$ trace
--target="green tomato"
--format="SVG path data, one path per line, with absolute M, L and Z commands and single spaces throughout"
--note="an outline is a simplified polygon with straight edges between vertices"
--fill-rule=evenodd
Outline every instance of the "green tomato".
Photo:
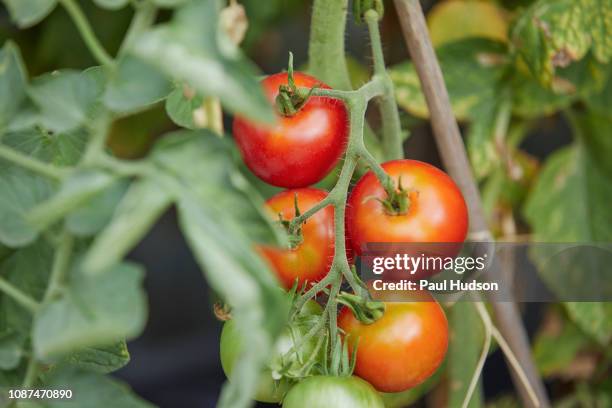
M 283 402 L 282 408 L 326 408 L 330 407 L 339 408 L 384 408 L 384 404 L 381 396 L 369 383 L 362 379 L 354 376 L 347 377 L 321 376 L 312 376 L 303 380 L 293 387 L 287 394 Z
M 281 361 L 281 357 L 291 349 L 296 341 L 298 344 L 307 331 L 307 327 L 299 324 L 291 328 L 287 327 L 277 340 L 273 353 L 267 366 L 262 372 L 259 377 L 257 390 L 253 398 L 258 401 L 272 403 L 280 402 L 294 382 L 289 378 L 281 377 L 278 373 L 282 367 L 288 369 L 287 374 L 291 375 L 301 368 L 299 360 L 305 360 L 315 352 L 317 337 L 311 339 L 300 348 L 299 355 L 294 354 L 286 361 Z M 238 329 L 234 321 L 229 319 L 224 325 L 221 333 L 220 346 L 220 354 L 221 364 L 224 372 L 231 382 L 233 368 L 241 353 L 243 341 Z M 303 308 L 298 319 L 307 319 L 316 315 L 320 315 L 322 311 L 320 305 L 313 301 L 308 301 Z M 248 345 L 248 339 L 243 343 Z

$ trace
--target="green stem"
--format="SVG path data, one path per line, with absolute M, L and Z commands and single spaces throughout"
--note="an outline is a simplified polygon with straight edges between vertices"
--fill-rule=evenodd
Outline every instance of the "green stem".
M 141 177 L 150 174 L 151 168 L 148 162 L 141 160 L 124 160 L 118 159 L 106 153 L 102 153 L 97 157 L 96 164 L 118 175 L 129 177 Z
M 330 270 L 330 273 L 321 280 L 312 286 L 305 292 L 296 300 L 293 312 L 295 315 L 299 314 L 303 307 L 306 302 L 314 297 L 332 282 L 335 274 Z
M 401 127 L 398 109 L 396 102 L 392 80 L 386 71 L 378 22 L 378 13 L 373 10 L 368 10 L 365 16 L 368 27 L 374 63 L 374 78 L 380 78 L 383 84 L 384 91 L 379 100 L 379 108 L 382 120 L 382 137 L 384 157 L 388 160 L 392 160 L 404 158 L 401 131 Z
M 321 318 L 306 335 L 306 339 L 314 336 L 329 318 L 330 349 L 335 351 L 337 339 L 337 297 L 342 283 L 345 278 L 356 295 L 364 296 L 364 286 L 351 270 L 346 254 L 345 227 L 345 211 L 349 187 L 359 159 L 363 157 L 375 173 L 388 193 L 395 193 L 394 183 L 366 148 L 364 142 L 365 115 L 368 103 L 373 98 L 380 97 L 380 107 L 383 123 L 385 156 L 390 159 L 403 157 L 399 116 L 393 92 L 393 85 L 386 71 L 378 27 L 378 15 L 374 10 L 366 13 L 371 39 L 375 74 L 371 81 L 355 91 L 351 91 L 344 53 L 344 28 L 346 16 L 347 0 L 333 1 L 315 0 L 309 53 L 311 72 L 339 89 L 313 89 L 312 95 L 331 97 L 344 100 L 349 113 L 350 132 L 344 161 L 337 182 L 326 198 L 304 213 L 291 221 L 290 228 L 295 229 L 317 212 L 329 205 L 334 205 L 334 257 L 328 275 L 322 280 L 314 285 L 296 301 L 294 313 L 298 313 L 307 301 L 331 284 L 328 300 Z
M 118 57 L 123 56 L 133 43 L 137 37 L 154 23 L 157 16 L 157 9 L 154 4 L 149 1 L 144 1 L 135 5 L 136 10 L 126 34 L 118 52 Z
M 331 204 L 336 207 L 344 205 L 351 178 L 355 169 L 357 157 L 366 154 L 380 170 L 386 176 L 384 172 L 373 157 L 366 149 L 363 142 L 363 134 L 365 122 L 365 113 L 367 106 L 367 101 L 383 93 L 383 83 L 379 80 L 373 80 L 363 85 L 360 89 L 353 91 L 341 91 L 329 89 L 315 89 L 312 94 L 318 96 L 326 96 L 336 98 L 345 101 L 349 110 L 351 127 L 351 131 L 347 148 L 345 163 L 341 170 L 339 178 L 335 186 L 326 198 L 302 214 L 291 221 L 290 230 L 293 231 L 310 217 L 323 208 Z M 300 88 L 300 91 L 309 91 L 304 88 Z
M 313 337 L 317 334 L 321 332 L 327 321 L 327 312 L 330 306 L 329 300 L 323 311 L 322 316 L 299 341 L 292 346 L 285 354 L 285 356 L 290 356 L 291 354 L 296 352 Z M 331 270 L 328 276 L 332 276 L 332 280 L 335 282 L 338 281 L 335 271 Z M 295 308 L 300 311 L 301 307 L 299 309 Z
M 348 0 L 314 0 L 308 53 L 309 61 L 309 72 L 334 88 L 345 90 L 352 89 L 345 56 L 345 30 L 348 5 Z
M 107 112 L 102 112 L 93 122 L 90 130 L 91 136 L 84 154 L 81 160 L 82 164 L 91 164 L 95 162 L 103 155 L 106 144 L 106 140 L 111 122 L 110 114 Z
M 327 306 L 326 307 L 326 312 L 328 313 L 330 332 L 330 350 L 336 350 L 337 334 L 337 302 L 336 298 L 339 292 L 340 287 L 342 280 L 341 278 L 333 283 L 330 293 Z
M 509 127 L 510 123 L 512 108 L 512 102 L 510 97 L 504 97 L 499 107 L 495 120 L 494 129 L 494 133 L 493 133 L 495 141 L 502 143 L 506 140 Z
M 39 365 L 34 356 L 31 356 L 28 361 L 28 365 L 27 366 L 26 371 L 22 385 L 21 389 L 28 389 L 32 388 L 35 384 L 37 379 Z
M 8 281 L 0 277 L 0 290 L 10 297 L 33 314 L 38 310 L 39 305 L 37 301 L 28 295 L 18 288 L 13 285 Z
M 368 100 L 379 94 L 381 90 L 381 81 L 373 80 L 356 91 L 341 91 L 328 94 L 336 97 L 340 94 L 342 98 L 346 103 L 349 113 L 350 133 L 344 162 L 337 182 L 326 198 L 300 216 L 293 219 L 290 226 L 295 229 L 308 218 L 326 206 L 332 204 L 334 208 L 335 249 L 334 256 L 328 277 L 335 271 L 341 271 L 338 275 L 338 283 L 344 277 L 356 294 L 362 294 L 362 286 L 355 278 L 350 268 L 346 254 L 345 229 L 345 209 L 349 186 L 359 158 L 364 156 L 386 187 L 394 191 L 393 182 L 372 156 L 365 148 L 363 139 L 365 120 L 365 115 Z M 324 283 L 319 282 L 317 289 L 313 288 L 306 292 L 296 304 L 298 311 L 304 303 L 329 283 L 326 278 Z M 333 281 L 332 286 L 337 283 Z
M 291 220 L 289 227 L 289 231 L 292 232 L 296 231 L 298 227 L 302 224 L 309 218 L 322 209 L 328 206 L 328 205 L 332 205 L 334 201 L 334 197 L 332 195 L 328 195 L 328 196 L 303 213 L 296 217 Z
M 60 2 L 66 10 L 72 19 L 81 35 L 84 41 L 94 57 L 101 65 L 108 66 L 114 65 L 114 61 L 112 58 L 103 47 L 95 35 L 91 26 L 87 20 L 83 12 L 78 4 L 75 0 L 60 0 Z
M 61 290 L 61 286 L 62 286 L 69 269 L 70 260 L 72 253 L 74 242 L 72 235 L 66 231 L 64 231 L 61 238 L 54 260 L 48 285 L 43 298 L 43 304 L 54 298 Z
M 6 146 L 0 145 L 0 158 L 11 162 L 19 166 L 53 179 L 62 180 L 66 173 L 64 169 L 39 161 Z
M 379 18 L 378 13 L 374 10 L 368 10 L 365 15 L 369 33 L 375 74 L 384 74 L 386 71 L 382 46 L 379 28 Z
M 311 89 L 307 88 L 299 88 L 299 91 L 304 93 L 309 92 L 314 96 L 322 96 L 340 99 L 346 102 L 353 101 L 357 99 L 362 99 L 368 101 L 375 97 L 384 95 L 385 89 L 385 85 L 383 81 L 380 77 L 374 77 L 374 78 L 356 90 L 342 90 L 322 88 Z
M 74 242 L 73 238 L 66 230 L 61 235 L 60 243 L 55 255 L 48 284 L 42 301 L 43 305 L 52 300 L 59 292 L 69 268 Z M 22 388 L 31 388 L 35 383 L 37 378 L 39 366 L 34 355 L 32 355 L 29 360 L 24 379 L 22 384 Z
M 361 158 L 365 160 L 367 164 L 374 173 L 388 195 L 392 195 L 395 191 L 395 186 L 391 177 L 387 174 L 379 163 L 365 147 L 366 146 L 362 146 L 359 154 Z

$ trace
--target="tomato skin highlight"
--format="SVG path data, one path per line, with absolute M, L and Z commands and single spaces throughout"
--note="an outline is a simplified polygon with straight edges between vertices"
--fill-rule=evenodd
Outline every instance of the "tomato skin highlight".
M 259 245 L 258 248 L 260 252 L 269 263 L 284 288 L 289 289 L 294 285 L 296 278 L 300 287 L 308 282 L 311 284 L 320 280 L 328 273 L 334 254 L 334 207 L 330 205 L 320 210 L 307 220 L 302 227 L 303 241 L 293 249 L 275 247 L 267 245 Z M 283 220 L 290 220 L 295 217 L 294 199 L 297 194 L 298 206 L 301 213 L 305 212 L 327 196 L 327 192 L 313 188 L 304 188 L 284 191 L 266 201 L 266 205 L 276 221 L 280 213 Z
M 444 311 L 436 301 L 426 292 L 420 292 L 420 301 L 410 302 L 385 302 L 385 312 L 382 318 L 371 324 L 366 325 L 358 321 L 346 306 L 341 309 L 338 319 L 338 325 L 345 333 L 345 341 L 348 341 L 350 351 L 358 341 L 355 374 L 372 384 L 378 391 L 390 393 L 403 391 L 419 385 L 433 374 L 444 360 L 448 346 L 448 324 Z
M 288 117 L 279 116 L 275 125 L 268 125 L 252 122 L 238 116 L 233 121 L 233 135 L 245 163 L 254 174 L 269 184 L 286 188 L 306 187 L 319 181 L 335 166 L 346 147 L 348 139 L 348 115 L 343 102 L 333 98 L 312 96 L 295 115 Z M 287 73 L 280 73 L 266 77 L 261 83 L 265 94 L 273 106 L 280 85 L 286 85 L 288 81 Z M 294 72 L 294 80 L 297 87 L 308 87 L 331 88 L 313 77 L 299 72 Z
M 351 376 L 338 377 L 328 376 L 313 376 L 305 379 L 300 382 L 291 389 L 283 401 L 283 408 L 385 408 L 381 395 L 369 384 L 365 381 L 357 377 Z
M 381 165 L 386 173 L 391 176 L 397 187 L 400 177 L 403 189 L 409 190 L 410 206 L 406 214 L 400 215 L 391 215 L 386 212 L 383 206 L 376 198 L 383 200 L 388 196 L 372 170 L 362 177 L 351 192 L 347 207 L 347 233 L 355 255 L 361 255 L 365 244 L 373 242 L 404 242 L 422 243 L 433 242 L 444 243 L 463 242 L 467 234 L 468 226 L 468 215 L 466 203 L 458 187 L 448 175 L 430 164 L 414 160 L 401 159 L 387 162 Z

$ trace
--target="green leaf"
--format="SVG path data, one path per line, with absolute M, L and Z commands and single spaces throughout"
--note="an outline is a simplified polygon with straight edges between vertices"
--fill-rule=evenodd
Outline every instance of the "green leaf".
M 24 374 L 24 370 L 20 367 L 12 370 L 0 370 L 0 404 L 5 408 L 8 404 L 8 390 L 18 388 L 22 383 Z
M 43 19 L 53 10 L 57 3 L 57 0 L 3 0 L 10 13 L 12 18 L 20 28 L 26 28 L 35 25 Z
M 256 72 L 251 63 L 244 59 L 237 48 L 219 31 L 217 26 L 219 7 L 219 2 L 211 0 L 198 0 L 189 2 L 177 10 L 171 22 L 144 33 L 134 43 L 131 52 L 156 66 L 167 75 L 173 79 L 185 82 L 204 96 L 218 96 L 225 107 L 231 111 L 261 122 L 272 122 L 274 117 L 272 108 L 255 77 Z
M 113 183 L 110 187 L 100 192 L 92 197 L 85 203 L 69 213 L 65 221 L 65 225 L 69 231 L 78 236 L 89 236 L 94 235 L 103 229 L 110 221 L 117 206 L 128 188 L 128 183 L 124 180 Z
M 513 114 L 525 118 L 536 118 L 545 115 L 549 115 L 568 106 L 577 99 L 578 94 L 558 94 L 546 88 L 529 76 L 517 71 L 510 81 L 510 88 L 512 89 L 513 105 Z
M 129 0 L 93 0 L 95 4 L 103 8 L 114 10 L 120 9 L 121 8 L 128 4 Z
M 175 7 L 179 6 L 188 2 L 190 0 L 152 0 L 154 4 L 155 4 L 160 7 Z
M 254 250 L 254 242 L 276 242 L 276 231 L 263 211 L 263 202 L 234 166 L 231 144 L 207 131 L 181 131 L 165 137 L 157 144 L 151 156 L 152 161 L 160 170 L 175 176 L 167 187 L 177 196 L 180 226 L 196 259 L 201 266 L 211 287 L 232 307 L 232 314 L 242 335 L 249 340 L 250 346 L 241 357 L 238 366 L 234 368 L 232 380 L 223 391 L 219 407 L 242 407 L 247 405 L 258 384 L 258 375 L 287 317 L 286 299 L 278 288 L 278 283 L 266 264 Z
M 83 267 L 88 271 L 93 273 L 103 271 L 121 260 L 143 237 L 172 202 L 172 196 L 153 179 L 144 178 L 132 184 L 119 204 L 109 225 L 105 227 L 95 239 L 86 256 Z
M 585 99 L 585 101 L 591 110 L 592 110 L 605 115 L 609 113 L 610 106 L 612 106 L 612 64 L 609 64 L 607 71 L 607 77 L 604 85 L 600 91 L 593 94 L 589 95 Z
M 80 130 L 72 132 L 55 134 L 34 128 L 29 128 L 5 134 L 2 139 L 2 143 L 7 145 L 25 154 L 46 162 L 59 166 L 69 166 L 76 165 L 81 157 L 88 139 L 88 136 L 85 131 Z
M 555 320 L 554 325 L 560 324 L 561 328 L 553 330 L 547 330 L 545 326 L 537 335 L 534 342 L 533 351 L 535 362 L 541 374 L 546 377 L 561 374 L 574 360 L 578 352 L 590 345 L 591 341 L 570 321 L 561 321 L 561 316 L 557 315 L 552 315 Z
M 505 44 L 491 40 L 477 38 L 463 40 L 443 45 L 436 50 L 450 98 L 454 114 L 460 120 L 471 118 L 481 109 L 493 103 L 499 91 L 498 86 L 507 65 L 506 57 L 507 49 Z M 410 113 L 418 117 L 427 118 L 429 113 L 416 71 L 412 63 L 403 63 L 390 69 L 390 74 L 396 89 L 396 97 L 399 105 Z
M 82 370 L 65 367 L 52 371 L 45 379 L 45 388 L 56 389 L 67 389 L 72 390 L 73 398 L 69 400 L 45 400 L 41 401 L 44 408 L 70 408 L 74 407 L 85 408 L 105 408 L 109 407 L 118 408 L 153 408 L 153 405 L 133 394 L 127 386 L 121 382 L 111 377 Z
M 448 406 L 461 406 L 465 397 L 481 353 L 484 342 L 484 333 L 483 324 L 473 303 L 458 301 L 449 310 L 449 320 L 450 338 L 448 354 Z M 482 393 L 482 386 L 480 381 L 467 407 L 478 407 L 483 406 Z
M 24 338 L 16 333 L 10 331 L 6 331 L 0 335 L 0 370 L 10 370 L 17 367 L 23 355 L 23 348 Z
M 46 289 L 53 258 L 53 248 L 41 240 L 31 245 L 14 252 L 0 263 L 0 275 L 5 279 L 31 297 L 36 300 L 41 300 Z M 25 337 L 29 336 L 32 317 L 31 312 L 25 309 L 8 296 L 1 296 L 0 319 L 5 330 L 9 330 Z
M 10 247 L 20 247 L 32 243 L 38 236 L 37 230 L 25 220 L 29 210 L 49 197 L 54 189 L 54 185 L 47 179 L 15 167 L 3 167 L 0 160 L 0 242 Z
M 69 70 L 50 73 L 34 79 L 31 84 L 29 91 L 29 95 L 40 111 L 39 123 L 44 127 L 55 132 L 63 132 L 73 130 L 87 122 L 96 112 L 100 105 L 100 101 L 104 87 L 105 76 L 101 68 L 94 67 L 81 72 Z
M 473 171 L 474 171 L 476 178 L 480 180 L 491 173 L 495 168 L 499 166 L 499 153 L 495 142 L 495 128 L 499 105 L 495 103 L 481 109 L 480 112 L 470 124 L 466 140 L 466 145 Z
M 524 209 L 525 216 L 533 228 L 535 241 L 548 242 L 608 242 L 612 240 L 612 214 L 609 210 L 609 204 L 612 200 L 612 180 L 594 165 L 593 161 L 588 157 L 583 146 L 576 145 L 559 150 L 550 157 L 543 168 L 529 196 Z
M 612 336 L 612 303 L 606 302 L 565 302 L 564 305 L 573 321 L 586 333 L 605 347 L 609 346 Z
M 244 236 L 240 236 L 240 230 L 233 220 L 214 209 L 203 206 L 204 202 L 184 197 L 179 203 L 179 219 L 181 228 L 196 259 L 203 269 L 212 288 L 222 296 L 232 307 L 232 313 L 242 335 L 249 340 L 250 347 L 242 354 L 240 359 L 234 367 L 232 382 L 225 384 L 218 407 L 246 407 L 257 389 L 260 372 L 273 348 L 275 339 L 279 334 L 286 316 L 286 308 L 285 299 L 278 290 L 276 282 L 264 263 L 253 251 L 252 246 Z
M 105 346 L 126 338 L 133 338 L 141 332 L 146 321 L 146 302 L 145 295 L 141 287 L 144 272 L 134 265 L 124 263 L 117 265 L 99 276 L 92 277 L 86 274 L 78 267 L 73 270 L 67 287 L 62 293 L 61 297 L 48 303 L 37 313 L 34 321 L 32 339 L 34 351 L 38 357 L 43 359 L 53 355 L 59 355 L 87 347 Z
M 595 57 L 602 63 L 607 63 L 612 55 L 612 4 L 605 0 L 539 0 L 526 10 L 515 23 L 512 29 L 511 38 L 521 57 L 535 78 L 545 85 L 551 86 L 557 67 L 563 67 L 581 59 L 592 49 Z
M 87 370 L 103 374 L 111 373 L 123 367 L 129 363 L 130 359 L 130 355 L 125 341 L 120 341 L 108 346 L 94 347 L 88 347 L 72 354 L 67 357 L 66 362 L 72 366 Z
M 610 70 L 610 65 L 603 64 L 595 59 L 591 51 L 586 56 L 579 61 L 573 63 L 566 67 L 560 67 L 556 70 L 556 74 L 552 84 L 552 89 L 556 94 L 563 95 L 574 95 L 586 100 L 603 89 L 606 83 Z
M 0 160 L 0 242 L 11 247 L 18 247 L 26 245 L 34 241 L 38 235 L 37 229 L 26 219 L 28 213 L 32 208 L 46 200 L 52 195 L 56 188 L 56 182 Z M 74 164 L 81 155 L 85 140 L 84 134 L 80 132 L 65 134 L 51 135 L 35 129 L 30 129 L 26 131 L 6 134 L 2 139 L 2 143 L 20 152 L 40 160 L 58 165 Z
M 128 55 L 120 60 L 117 67 L 110 74 L 108 86 L 104 95 L 104 102 L 106 106 L 113 111 L 125 113 L 137 111 L 161 100 L 166 97 L 171 90 L 171 84 L 166 78 L 158 69 L 136 57 Z
M 6 126 L 13 118 L 26 96 L 26 87 L 27 75 L 19 49 L 13 42 L 7 41 L 4 46 L 0 51 L 0 134 Z
M 533 228 L 536 241 L 553 242 L 610 242 L 612 238 L 612 214 L 609 210 L 609 204 L 612 200 L 612 174 L 609 170 L 609 166 L 603 165 L 591 156 L 589 151 L 598 151 L 600 158 L 609 157 L 611 145 L 607 140 L 609 128 L 593 122 L 589 113 L 577 117 L 571 116 L 580 140 L 570 147 L 560 150 L 548 159 L 529 197 L 524 210 L 525 216 Z M 603 264 L 603 269 L 590 265 L 587 269 L 594 276 L 575 276 L 570 283 L 552 287 L 561 290 L 588 291 L 589 285 L 596 285 L 600 293 L 608 293 L 610 287 L 604 277 L 597 278 L 592 271 L 600 271 L 605 275 L 609 257 L 590 256 L 582 250 L 585 259 L 580 260 L 579 254 L 572 257 L 573 263 L 566 261 L 563 268 L 553 268 L 540 269 L 544 279 L 550 282 L 562 282 L 564 278 L 558 275 L 564 271 L 571 276 L 571 271 L 580 268 L 580 262 L 599 262 Z M 564 303 L 571 317 L 583 330 L 602 343 L 609 341 L 612 330 L 612 310 L 607 303 Z
M 224 218 L 230 217 L 240 224 L 240 228 L 246 231 L 251 239 L 260 243 L 287 245 L 286 234 L 269 216 L 264 207 L 264 200 L 242 174 L 237 170 L 235 162 L 239 159 L 234 145 L 230 140 L 220 138 L 208 130 L 198 131 L 178 131 L 167 135 L 157 143 L 151 157 L 152 162 L 165 174 L 172 174 L 180 184 L 187 188 L 209 206 L 212 206 L 222 212 Z M 184 163 L 191 163 L 187 167 Z
M 115 182 L 115 176 L 109 174 L 98 170 L 84 170 L 66 179 L 62 184 L 57 194 L 50 199 L 35 207 L 29 214 L 28 219 L 31 223 L 35 225 L 41 230 L 45 229 L 62 218 L 75 209 L 110 187 Z
M 589 160 L 593 160 L 593 165 L 597 168 L 610 179 L 612 179 L 612 162 L 609 157 L 612 153 L 612 137 L 610 137 L 610 129 L 612 129 L 612 115 L 608 109 L 608 113 L 596 110 L 582 112 L 581 114 L 574 117 L 576 127 L 582 142 L 589 156 Z
M 590 27 L 590 31 L 592 39 L 592 50 L 596 58 L 601 62 L 608 63 L 612 57 L 612 5 L 609 1 L 603 0 L 591 0 L 587 3 L 587 14 L 585 19 Z
M 606 67 L 598 63 L 589 53 L 587 57 L 564 68 L 558 68 L 550 86 L 546 87 L 520 68 L 516 69 L 510 80 L 513 98 L 513 113 L 524 118 L 534 118 L 545 115 L 549 115 L 559 110 L 565 109 L 580 98 L 590 100 L 592 94 L 600 91 L 604 87 L 607 74 Z
M 197 94 L 187 97 L 183 86 L 176 86 L 166 100 L 165 108 L 168 115 L 172 120 L 173 122 L 182 127 L 189 129 L 196 129 L 193 118 L 193 112 L 202 106 L 203 98 Z

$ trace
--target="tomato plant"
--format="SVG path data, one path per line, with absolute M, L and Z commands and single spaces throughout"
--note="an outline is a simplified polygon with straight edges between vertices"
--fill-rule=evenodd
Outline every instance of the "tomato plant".
M 328 206 L 315 214 L 300 229 L 291 248 L 281 248 L 270 246 L 260 246 L 260 250 L 271 265 L 279 280 L 286 289 L 290 289 L 296 282 L 301 287 L 307 283 L 313 283 L 319 281 L 328 273 L 334 253 L 334 207 Z M 280 193 L 267 200 L 266 205 L 272 217 L 289 222 L 301 212 L 308 211 L 328 195 L 324 191 L 312 188 L 302 188 L 304 189 L 287 190 Z
M 0 253 L 0 400 L 11 406 L 63 406 L 64 402 L 45 400 L 14 401 L 8 396 L 42 390 L 71 390 L 73 407 L 150 408 L 152 404 L 132 392 L 114 373 L 129 362 L 133 339 L 158 330 L 146 330 L 148 318 L 161 319 L 158 295 L 202 324 L 210 324 L 170 288 L 196 289 L 182 269 L 195 260 L 210 289 L 232 316 L 221 331 L 221 361 L 228 378 L 218 397 L 219 408 L 246 408 L 256 398 L 288 406 L 382 407 L 379 390 L 390 407 L 408 405 L 436 386 L 450 406 L 484 407 L 484 397 L 497 392 L 480 379 L 493 340 L 506 357 L 517 392 L 509 403 L 520 406 L 550 406 L 544 376 L 560 405 L 606 406 L 608 401 L 612 309 L 607 302 L 607 261 L 582 254 L 566 262 L 552 263 L 538 250 L 548 241 L 611 243 L 612 168 L 610 164 L 611 27 L 609 2 L 592 0 L 505 0 L 483 3 L 466 0 L 438 0 L 428 22 L 417 0 L 315 0 L 311 3 L 245 0 L 0 0 Z M 369 292 L 357 269 L 367 243 L 454 243 L 465 248 L 464 240 L 529 244 L 529 268 L 520 268 L 509 258 L 497 256 L 483 276 L 502 285 L 500 292 L 476 293 L 459 293 L 442 309 L 429 293 L 402 302 Z M 533 333 L 524 327 L 508 277 L 534 270 L 560 302 L 533 306 L 544 320 Z M 306 20 L 311 29 L 302 72 L 294 72 L 291 52 L 286 73 L 274 60 L 287 49 L 304 50 L 298 33 Z M 438 157 L 427 149 L 430 124 L 444 172 L 425 162 L 404 159 L 405 148 L 412 156 Z M 353 43 L 346 47 L 349 3 L 357 25 L 363 25 L 369 39 L 351 35 Z M 387 68 L 385 52 L 397 59 L 405 49 L 396 47 L 402 33 L 411 58 Z M 155 399 L 168 388 L 156 376 L 152 393 L 139 386 L 144 397 Z M 178 255 L 170 245 L 187 245 L 192 256 Z M 151 364 L 138 350 L 131 364 Z M 146 272 L 136 259 L 161 267 Z M 371 55 L 347 55 L 362 49 L 365 42 Z M 157 282 L 163 282 L 162 291 L 144 291 Z M 248 56 L 271 73 L 262 75 Z M 380 23 L 389 42 L 383 48 Z M 148 365 L 133 372 L 151 373 Z
M 289 188 L 303 187 L 311 185 L 321 180 L 337 163 L 346 146 L 348 133 L 348 122 L 346 110 L 342 101 L 328 97 L 314 96 L 308 98 L 296 112 L 282 114 L 273 126 L 258 123 L 241 117 L 234 118 L 233 134 L 246 165 L 261 179 L 272 185 Z M 279 95 L 279 87 L 288 85 L 288 73 L 278 73 L 262 80 L 263 91 L 273 105 Z M 327 85 L 309 75 L 299 72 L 292 73 L 295 86 L 299 87 L 329 89 Z

